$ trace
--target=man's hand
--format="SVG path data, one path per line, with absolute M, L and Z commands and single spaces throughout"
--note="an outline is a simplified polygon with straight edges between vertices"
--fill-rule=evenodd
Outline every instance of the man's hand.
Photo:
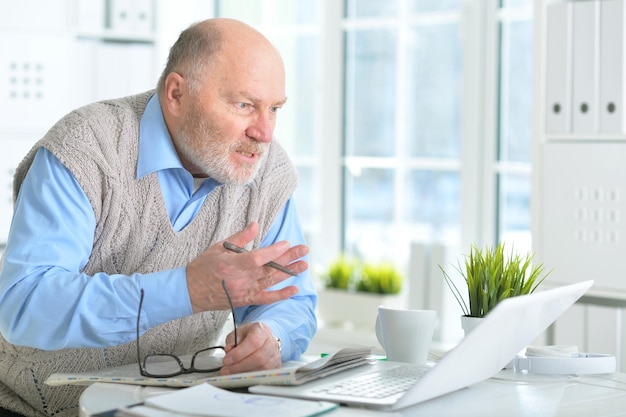
M 238 345 L 234 347 L 234 335 L 232 332 L 227 336 L 225 349 L 226 353 L 220 374 L 224 375 L 243 372 L 263 370 L 279 368 L 281 365 L 281 355 L 279 343 L 269 327 L 263 323 L 259 322 L 246 323 L 237 328 L 238 341 Z
M 194 313 L 211 310 L 224 310 L 230 307 L 221 283 L 224 279 L 234 306 L 269 304 L 289 298 L 297 293 L 297 287 L 290 286 L 274 291 L 267 291 L 266 289 L 289 278 L 288 274 L 263 265 L 271 261 L 287 266 L 298 274 L 307 269 L 309 265 L 303 260 L 296 261 L 308 253 L 308 247 L 304 245 L 290 246 L 288 242 L 282 241 L 263 248 L 240 254 L 226 250 L 223 246 L 223 242 L 219 242 L 207 249 L 187 265 L 187 282 L 190 299 Z M 258 235 L 258 223 L 252 222 L 244 230 L 226 239 L 232 243 L 243 247 Z

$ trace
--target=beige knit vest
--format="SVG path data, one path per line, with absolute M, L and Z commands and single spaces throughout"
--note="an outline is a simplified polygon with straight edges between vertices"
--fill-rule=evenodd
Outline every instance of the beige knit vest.
M 212 244 L 241 230 L 252 220 L 259 222 L 259 235 L 250 247 L 259 245 L 279 211 L 295 189 L 297 180 L 296 172 L 283 149 L 273 142 L 254 181 L 246 186 L 222 185 L 209 194 L 197 216 L 179 233 L 172 229 L 161 193 L 156 172 L 136 180 L 139 122 L 152 91 L 135 96 L 92 104 L 72 112 L 59 121 L 33 148 L 17 168 L 14 183 L 15 197 L 38 148 L 46 147 L 71 171 L 82 187 L 93 207 L 96 223 L 92 254 L 83 272 L 89 275 L 99 272 L 118 274 L 146 273 L 183 266 Z M 49 387 L 43 383 L 52 372 L 81 372 L 137 362 L 135 342 L 107 348 L 76 348 L 48 351 L 13 345 L 0 338 L 0 406 L 28 416 L 78 416 L 78 398 L 84 388 L 71 386 Z M 142 336 L 141 343 L 143 353 L 169 352 L 179 355 L 188 354 L 208 346 L 223 343 L 217 339 L 228 316 L 228 311 L 211 311 L 178 319 L 149 330 Z

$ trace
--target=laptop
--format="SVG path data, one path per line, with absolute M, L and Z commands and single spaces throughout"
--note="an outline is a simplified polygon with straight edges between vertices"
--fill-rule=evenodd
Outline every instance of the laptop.
M 500 371 L 518 354 L 530 344 L 589 289 L 594 284 L 592 280 L 510 298 L 501 301 L 476 328 L 461 340 L 458 345 L 433 366 L 421 366 L 389 361 L 377 361 L 297 386 L 256 385 L 248 388 L 254 393 L 334 402 L 346 405 L 381 410 L 396 410 L 420 403 L 469 386 L 492 377 Z M 344 389 L 354 389 L 373 379 L 379 380 L 383 377 L 387 378 L 381 390 L 363 396 L 345 395 Z M 403 381 L 411 381 L 400 393 L 377 395 L 397 383 L 401 385 Z M 420 375 L 416 380 L 405 375 L 414 372 Z M 398 376 L 398 372 L 405 374 Z

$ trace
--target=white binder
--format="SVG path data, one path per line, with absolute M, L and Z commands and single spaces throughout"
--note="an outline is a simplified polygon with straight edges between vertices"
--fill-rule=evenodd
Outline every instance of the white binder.
M 111 29 L 120 33 L 129 33 L 141 35 L 146 35 L 152 33 L 153 29 L 154 11 L 154 4 L 153 0 L 109 0 L 109 24 Z
M 624 133 L 624 120 L 626 116 L 624 109 L 625 86 L 624 79 L 624 73 L 626 69 L 624 63 L 625 32 L 624 25 L 626 21 L 624 14 L 625 8 L 622 0 L 605 0 L 600 2 L 600 19 L 599 34 L 600 38 L 599 69 L 599 131 L 603 133 Z
M 573 133 L 585 133 L 597 131 L 597 119 L 598 111 L 596 62 L 597 52 L 596 42 L 597 30 L 597 24 L 599 4 L 594 1 L 572 1 L 573 25 L 572 77 L 573 81 L 572 92 Z
M 108 7 L 108 26 L 113 31 L 124 34 L 132 33 L 134 31 L 133 6 L 134 1 L 124 0 L 109 0 Z
M 133 9 L 132 14 L 134 29 L 136 33 L 145 34 L 151 34 L 153 31 L 154 9 L 153 0 L 135 0 Z
M 571 4 L 568 2 L 550 3 L 547 7 L 546 46 L 546 59 L 545 112 L 545 133 L 566 133 L 571 131 Z

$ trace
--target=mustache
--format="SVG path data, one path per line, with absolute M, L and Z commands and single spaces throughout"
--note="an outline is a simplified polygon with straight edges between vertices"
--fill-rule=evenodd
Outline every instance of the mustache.
M 251 140 L 244 143 L 238 143 L 233 145 L 231 150 L 243 152 L 248 153 L 261 155 L 266 152 L 270 144 L 269 143 L 259 142 L 255 140 Z

